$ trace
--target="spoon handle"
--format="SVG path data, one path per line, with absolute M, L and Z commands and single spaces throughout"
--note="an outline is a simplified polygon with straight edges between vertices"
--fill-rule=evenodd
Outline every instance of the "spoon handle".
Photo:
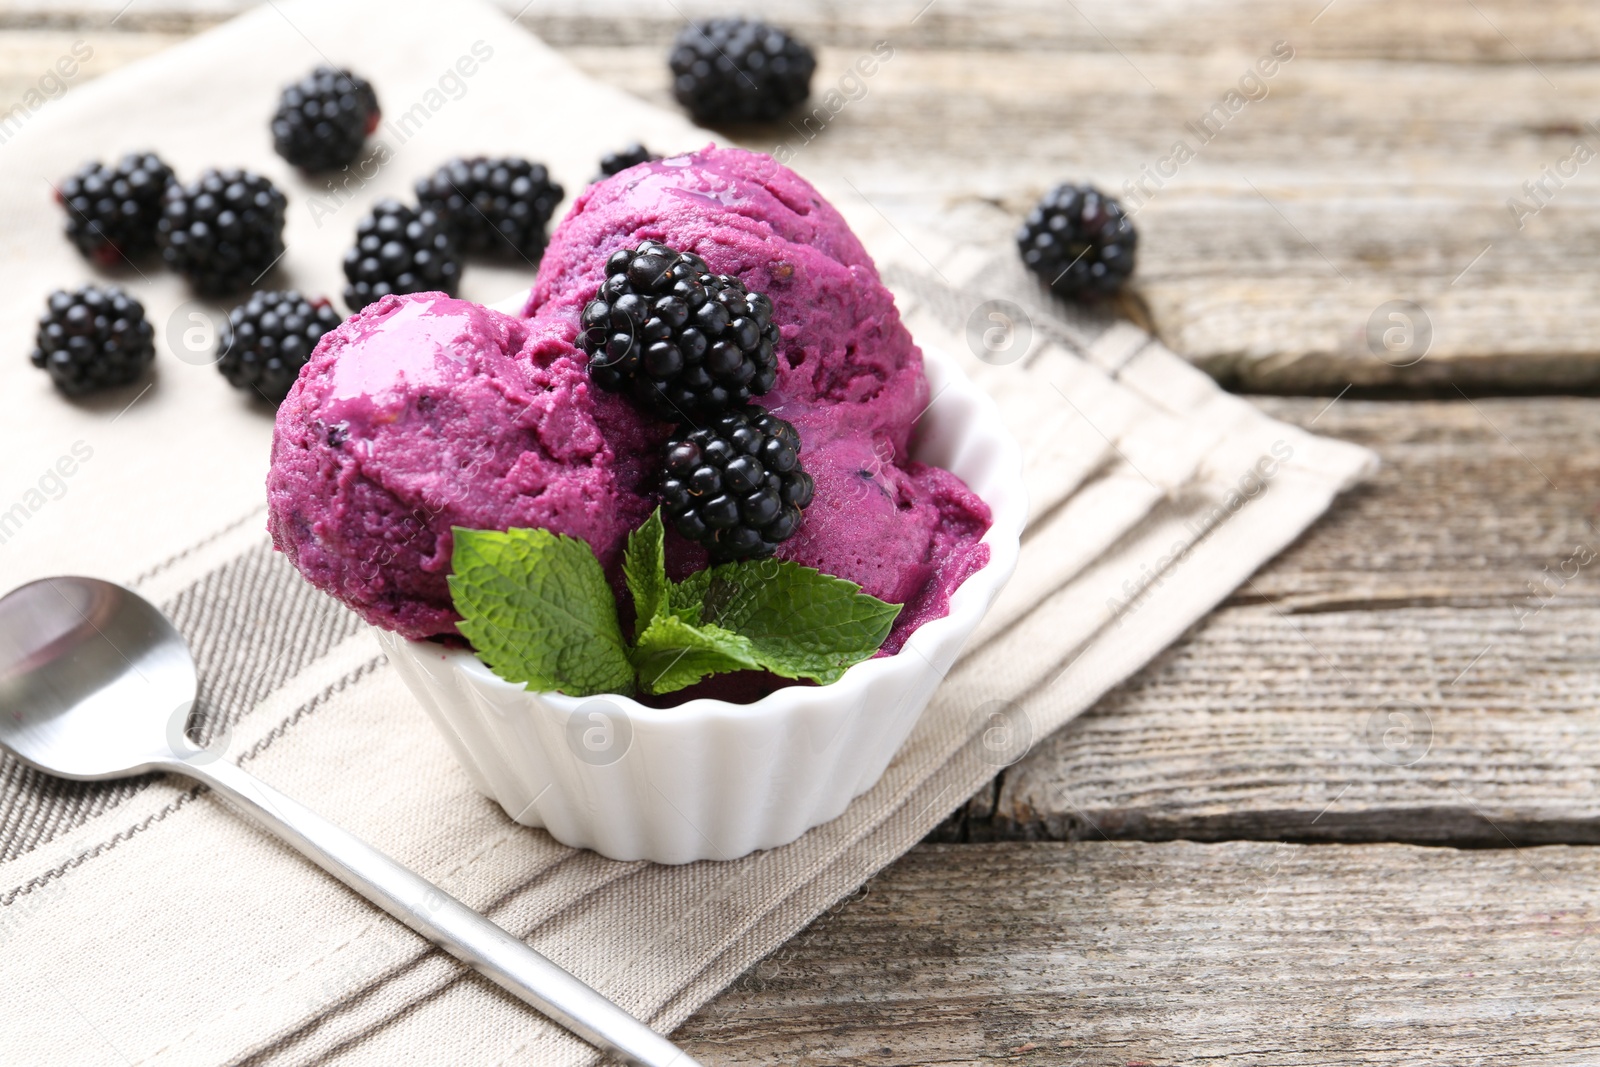
M 695 1060 L 583 982 L 438 887 L 348 832 L 225 760 L 181 763 L 181 771 L 204 782 L 335 877 L 458 959 L 588 1042 L 638 1067 L 698 1067 Z

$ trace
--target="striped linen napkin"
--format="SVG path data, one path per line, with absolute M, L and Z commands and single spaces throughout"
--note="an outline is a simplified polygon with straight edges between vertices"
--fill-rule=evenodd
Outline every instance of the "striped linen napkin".
M 92 573 L 131 583 L 171 614 L 196 651 L 211 743 L 259 775 L 410 865 L 665 1032 L 908 847 L 1008 763 L 1140 667 L 1296 536 L 1374 463 L 1371 453 L 1272 421 L 1131 325 L 1066 311 L 1021 274 L 1004 247 L 951 243 L 929 229 L 896 228 L 848 184 L 817 176 L 877 257 L 919 341 L 956 354 L 1022 431 L 1033 514 L 1017 575 L 883 779 L 837 819 L 788 846 L 730 862 L 669 867 L 608 861 L 513 823 L 475 792 L 358 619 L 302 582 L 266 541 L 261 502 L 271 417 L 230 392 L 185 331 L 207 321 L 172 276 L 126 277 L 161 335 L 155 386 L 68 405 L 20 358 L 0 365 L 0 402 L 9 455 L 0 508 L 0 557 L 8 585 L 51 573 Z M 0 1060 L 31 1064 L 581 1064 L 591 1050 L 461 967 L 184 780 L 162 777 L 105 784 L 55 782 L 4 758 L 0 775 Z M 336 293 L 340 256 L 364 207 L 456 153 L 519 152 L 543 159 L 575 191 L 601 153 L 638 138 L 665 150 L 697 147 L 709 138 L 681 119 L 590 81 L 487 5 L 459 4 L 441 25 L 436 7 L 409 3 L 307 3 L 271 4 L 161 55 L 49 100 L 12 139 L 0 187 L 3 334 L 21 339 L 48 289 L 90 276 L 62 239 L 47 185 L 88 157 L 152 146 L 188 176 L 211 163 L 247 165 L 270 175 L 290 196 L 289 253 L 272 283 Z M 281 83 L 330 58 L 370 76 L 385 102 L 384 158 L 332 188 L 294 175 L 272 155 L 264 121 Z M 466 296 L 490 301 L 527 284 L 529 273 L 469 267 Z

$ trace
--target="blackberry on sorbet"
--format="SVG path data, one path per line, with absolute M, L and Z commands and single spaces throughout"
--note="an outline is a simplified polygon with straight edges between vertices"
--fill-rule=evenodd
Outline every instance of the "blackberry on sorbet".
M 1015 238 L 1024 264 L 1061 295 L 1108 295 L 1119 289 L 1134 269 L 1137 233 L 1120 203 L 1089 185 L 1062 184 L 1046 195 L 1031 211 Z
M 80 253 L 98 265 L 107 267 L 148 254 L 156 247 L 157 226 L 162 214 L 164 193 L 174 180 L 172 169 L 153 153 L 139 152 L 126 154 L 114 169 L 95 161 L 87 162 L 59 185 L 56 197 L 66 211 L 65 233 Z
M 221 295 L 248 287 L 270 268 L 284 252 L 283 233 L 287 200 L 268 178 L 240 169 L 209 169 L 188 185 L 173 184 L 167 189 L 156 238 L 166 264 L 185 276 L 196 290 L 205 295 Z
M 346 70 L 321 65 L 302 80 L 284 89 L 270 124 L 276 153 L 293 165 L 311 171 L 334 169 L 350 163 L 359 155 L 365 140 L 376 128 L 381 118 L 377 97 L 370 83 Z
M 255 393 L 273 404 L 281 403 L 322 336 L 339 325 L 341 318 L 325 297 L 310 301 L 295 290 L 253 293 L 246 302 L 232 309 L 218 342 L 218 369 L 234 387 Z
M 86 285 L 72 292 L 59 290 L 49 295 L 46 313 L 40 317 L 31 362 L 48 373 L 56 387 L 72 396 L 127 384 L 137 380 L 154 359 L 153 331 L 141 303 L 117 287 Z
M 431 176 L 418 180 L 415 187 L 420 207 L 433 210 L 452 224 L 458 246 L 467 254 L 518 256 L 535 260 L 542 253 L 546 237 L 545 228 L 564 195 L 564 188 L 552 180 L 545 165 L 518 158 L 480 158 L 450 160 Z
M 683 537 L 703 544 L 716 562 L 766 557 L 798 530 L 814 492 L 813 479 L 800 467 L 800 437 L 792 425 L 755 405 L 745 405 L 725 412 L 704 427 L 678 432 L 667 442 L 662 489 L 665 520 Z
M 636 142 L 619 151 L 608 153 L 600 159 L 600 173 L 594 180 L 598 181 L 640 164 L 659 160 L 662 158 L 659 154 L 652 152 L 641 143 Z
M 449 223 L 431 208 L 416 209 L 389 198 L 376 202 L 371 213 L 358 224 L 356 243 L 345 255 L 343 266 L 349 284 L 344 291 L 344 301 L 352 312 L 359 311 L 384 295 L 436 291 L 454 295 L 460 280 L 461 264 Z
M 711 273 L 705 261 L 696 254 L 679 252 L 659 242 L 647 239 L 636 248 L 619 250 L 607 260 L 605 281 L 582 313 L 578 346 L 589 356 L 588 369 L 592 380 L 604 390 L 626 393 L 657 416 L 676 421 L 715 415 L 768 391 L 776 381 L 778 329 L 772 321 L 773 305 L 764 294 L 750 292 L 736 277 Z
M 675 97 L 696 121 L 704 123 L 759 122 L 777 120 L 807 97 L 816 62 L 812 50 L 783 30 L 761 21 L 735 17 L 710 19 L 685 27 L 678 35 L 669 57 Z

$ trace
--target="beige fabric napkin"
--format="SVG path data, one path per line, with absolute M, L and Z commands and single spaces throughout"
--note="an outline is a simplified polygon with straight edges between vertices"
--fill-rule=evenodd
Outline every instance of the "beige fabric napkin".
M 1034 514 L 1017 577 L 881 782 L 838 819 L 789 846 L 733 862 L 670 867 L 608 861 L 514 824 L 472 788 L 356 619 L 304 584 L 266 544 L 260 502 L 271 416 L 231 392 L 204 359 L 204 315 L 173 277 L 148 266 L 127 276 L 163 335 L 155 387 L 71 405 L 19 358 L 0 363 L 0 408 L 7 452 L 0 547 L 6 585 L 53 572 L 93 573 L 134 583 L 173 615 L 196 649 L 213 746 L 438 882 L 664 1031 L 905 849 L 1008 762 L 1139 667 L 1291 540 L 1374 462 L 1369 452 L 1280 425 L 1216 386 L 1139 329 L 1063 309 L 1020 273 L 1003 245 L 953 245 L 929 229 L 894 225 L 841 176 L 815 175 L 872 248 L 921 342 L 957 354 L 1000 402 L 1024 439 Z M 53 782 L 4 759 L 0 781 L 0 1061 L 23 1064 L 580 1064 L 594 1059 L 588 1049 L 460 967 L 183 780 L 160 778 L 114 785 Z M 574 193 L 605 151 L 640 137 L 657 149 L 693 148 L 708 138 L 683 120 L 589 81 L 489 7 L 302 3 L 278 3 L 43 105 L 7 146 L 0 181 L 2 326 L 17 348 L 48 288 L 91 276 L 62 239 L 47 185 L 88 156 L 154 146 L 186 176 L 211 163 L 242 163 L 271 174 L 291 198 L 288 255 L 271 283 L 337 293 L 340 256 L 364 207 L 457 152 L 517 152 L 544 159 Z M 271 154 L 264 122 L 280 83 L 326 57 L 373 77 L 385 106 L 387 160 L 333 191 L 295 176 Z M 533 271 L 469 265 L 465 295 L 490 301 L 527 284 Z M 75 447 L 90 454 L 63 476 L 55 464 Z

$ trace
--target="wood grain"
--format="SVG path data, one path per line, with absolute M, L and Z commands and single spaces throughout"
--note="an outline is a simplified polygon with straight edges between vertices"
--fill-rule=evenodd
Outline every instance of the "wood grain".
M 988 825 L 970 836 L 1213 840 L 1247 838 L 1316 841 L 1395 841 L 1489 847 L 1559 842 L 1600 843 L 1600 712 L 1596 708 L 1593 664 L 1600 659 L 1600 612 L 1550 607 L 1523 631 L 1499 612 L 1425 609 L 1287 617 L 1266 606 L 1223 611 L 1079 721 L 1050 737 L 1003 777 Z
M 1600 59 L 1600 12 L 1580 0 L 1478 0 L 1463 12 L 1455 4 L 1394 3 L 1383 0 L 1179 0 L 1077 0 L 1069 6 L 1050 0 L 965 3 L 954 0 L 889 0 L 873 5 L 844 5 L 808 0 L 768 0 L 760 5 L 762 17 L 790 28 L 814 43 L 868 45 L 892 28 L 921 46 L 1043 51 L 1195 54 L 1247 47 L 1266 35 L 1305 34 L 1317 55 L 1393 60 L 1511 65 L 1532 62 L 1560 66 Z M 729 6 L 716 0 L 544 0 L 497 0 L 499 6 L 550 42 L 559 46 L 657 44 L 670 40 L 688 19 L 728 14 Z M 256 4 L 259 0 L 75 0 L 0 0 L 0 29 L 57 25 L 104 26 L 116 15 L 116 27 L 137 30 L 151 26 L 204 28 Z
M 1279 400 L 1267 405 L 1279 417 L 1376 448 L 1385 464 L 1374 481 L 1353 493 L 1173 648 L 1080 719 L 1041 743 L 941 833 L 944 838 L 1282 839 L 1314 841 L 1395 841 L 1487 847 L 1600 840 L 1600 690 L 1592 666 L 1600 660 L 1600 535 L 1590 526 L 1599 458 L 1590 444 L 1600 401 L 1570 398 L 1439 403 Z
M 1291 612 L 1416 607 L 1488 608 L 1513 619 L 1515 609 L 1529 606 L 1530 582 L 1543 583 L 1581 542 L 1600 545 L 1600 455 L 1595 448 L 1600 402 L 1583 398 L 1463 399 L 1406 403 L 1260 398 L 1256 401 L 1272 415 L 1322 433 L 1367 445 L 1378 452 L 1383 465 L 1370 481 L 1345 496 L 1294 545 L 1261 572 L 1229 602 L 1244 605 L 1264 597 Z M 1584 567 L 1560 590 L 1561 605 L 1600 608 L 1600 587 Z
M 920 846 L 763 963 L 674 1035 L 697 1058 L 720 1064 L 976 1065 L 1009 1062 L 1101 1067 L 1221 1062 L 1236 1065 L 1469 1064 L 1517 1066 L 1592 1063 L 1600 1053 L 1600 1009 L 1590 994 L 1600 906 L 1600 854 L 1584 848 L 1465 851 L 1390 846 L 1072 843 Z

